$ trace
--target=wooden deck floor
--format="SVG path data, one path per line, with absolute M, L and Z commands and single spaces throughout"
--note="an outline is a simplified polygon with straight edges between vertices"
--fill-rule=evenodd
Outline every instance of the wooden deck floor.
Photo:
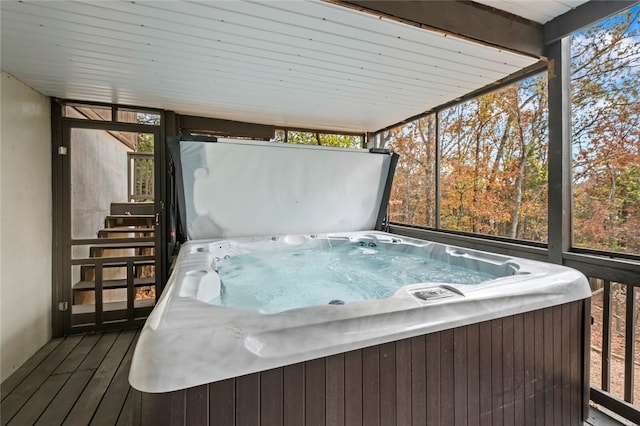
M 115 332 L 72 336 L 51 340 L 1 385 L 1 396 L 0 417 L 2 425 L 133 425 L 133 407 L 140 399 L 140 393 L 129 386 L 128 375 L 132 356 L 139 330 L 126 330 Z M 622 424 L 592 408 L 587 424 L 593 426 L 618 426 Z
M 90 425 L 133 425 L 133 407 L 140 394 L 129 386 L 128 375 L 132 356 L 139 330 L 125 330 L 123 331 L 73 336 L 51 340 L 19 369 L 2 383 L 0 415 L 2 425 Z

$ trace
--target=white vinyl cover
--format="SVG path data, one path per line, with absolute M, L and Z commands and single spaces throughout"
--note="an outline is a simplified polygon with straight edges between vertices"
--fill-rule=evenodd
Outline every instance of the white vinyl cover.
M 218 142 L 180 141 L 180 151 L 187 224 L 187 236 L 189 240 L 226 237 L 261 236 L 306 233 L 346 232 L 374 229 L 381 203 L 391 161 L 391 155 L 373 154 L 366 150 L 309 146 L 268 142 L 258 142 L 218 139 Z

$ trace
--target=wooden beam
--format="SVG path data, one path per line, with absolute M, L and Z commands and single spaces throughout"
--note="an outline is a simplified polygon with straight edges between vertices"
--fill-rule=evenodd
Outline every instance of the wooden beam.
M 544 25 L 544 41 L 547 46 L 574 32 L 582 28 L 607 17 L 618 13 L 640 2 L 636 0 L 631 1 L 627 0 L 621 1 L 601 1 L 591 0 L 555 18 Z
M 181 133 L 192 132 L 210 132 L 218 136 L 241 137 L 246 137 L 256 139 L 263 139 L 268 140 L 274 137 L 275 133 L 275 126 L 220 119 L 184 115 L 180 115 L 180 129 Z
M 332 3 L 424 28 L 438 31 L 477 42 L 539 58 L 544 54 L 544 29 L 543 25 L 498 9 L 469 1 L 454 1 L 438 0 L 430 1 L 408 0 L 395 1 L 373 0 L 324 0 Z
M 548 49 L 549 62 L 548 77 L 549 143 L 548 182 L 548 245 L 550 262 L 563 264 L 563 254 L 568 251 L 571 245 L 571 190 L 572 186 L 571 177 L 571 146 L 570 79 L 570 40 L 565 38 L 550 45 Z

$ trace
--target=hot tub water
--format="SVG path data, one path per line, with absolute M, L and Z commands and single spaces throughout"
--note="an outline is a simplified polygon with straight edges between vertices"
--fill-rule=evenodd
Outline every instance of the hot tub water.
M 356 242 L 329 247 L 319 250 L 300 247 L 272 252 L 253 253 L 221 258 L 217 262 L 218 273 L 222 283 L 222 295 L 219 303 L 223 306 L 259 309 L 269 314 L 295 308 L 325 304 L 339 304 L 334 301 L 351 302 L 372 299 L 382 299 L 392 296 L 400 287 L 410 284 L 430 282 L 471 285 L 494 279 L 497 275 L 449 264 L 445 262 L 420 255 L 390 249 L 387 244 Z

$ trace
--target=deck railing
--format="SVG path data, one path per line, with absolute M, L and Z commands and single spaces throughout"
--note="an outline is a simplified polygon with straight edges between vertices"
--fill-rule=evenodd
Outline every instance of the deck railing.
M 153 185 L 154 179 L 154 166 L 153 153 L 127 152 L 128 168 L 129 202 L 149 201 L 154 199 L 154 189 Z
M 640 375 L 640 325 L 638 315 L 640 308 L 640 263 L 634 260 L 607 258 L 600 256 L 583 253 L 581 254 L 565 254 L 567 264 L 585 273 L 589 278 L 592 291 L 591 366 L 591 400 L 596 403 L 636 423 L 640 424 Z

